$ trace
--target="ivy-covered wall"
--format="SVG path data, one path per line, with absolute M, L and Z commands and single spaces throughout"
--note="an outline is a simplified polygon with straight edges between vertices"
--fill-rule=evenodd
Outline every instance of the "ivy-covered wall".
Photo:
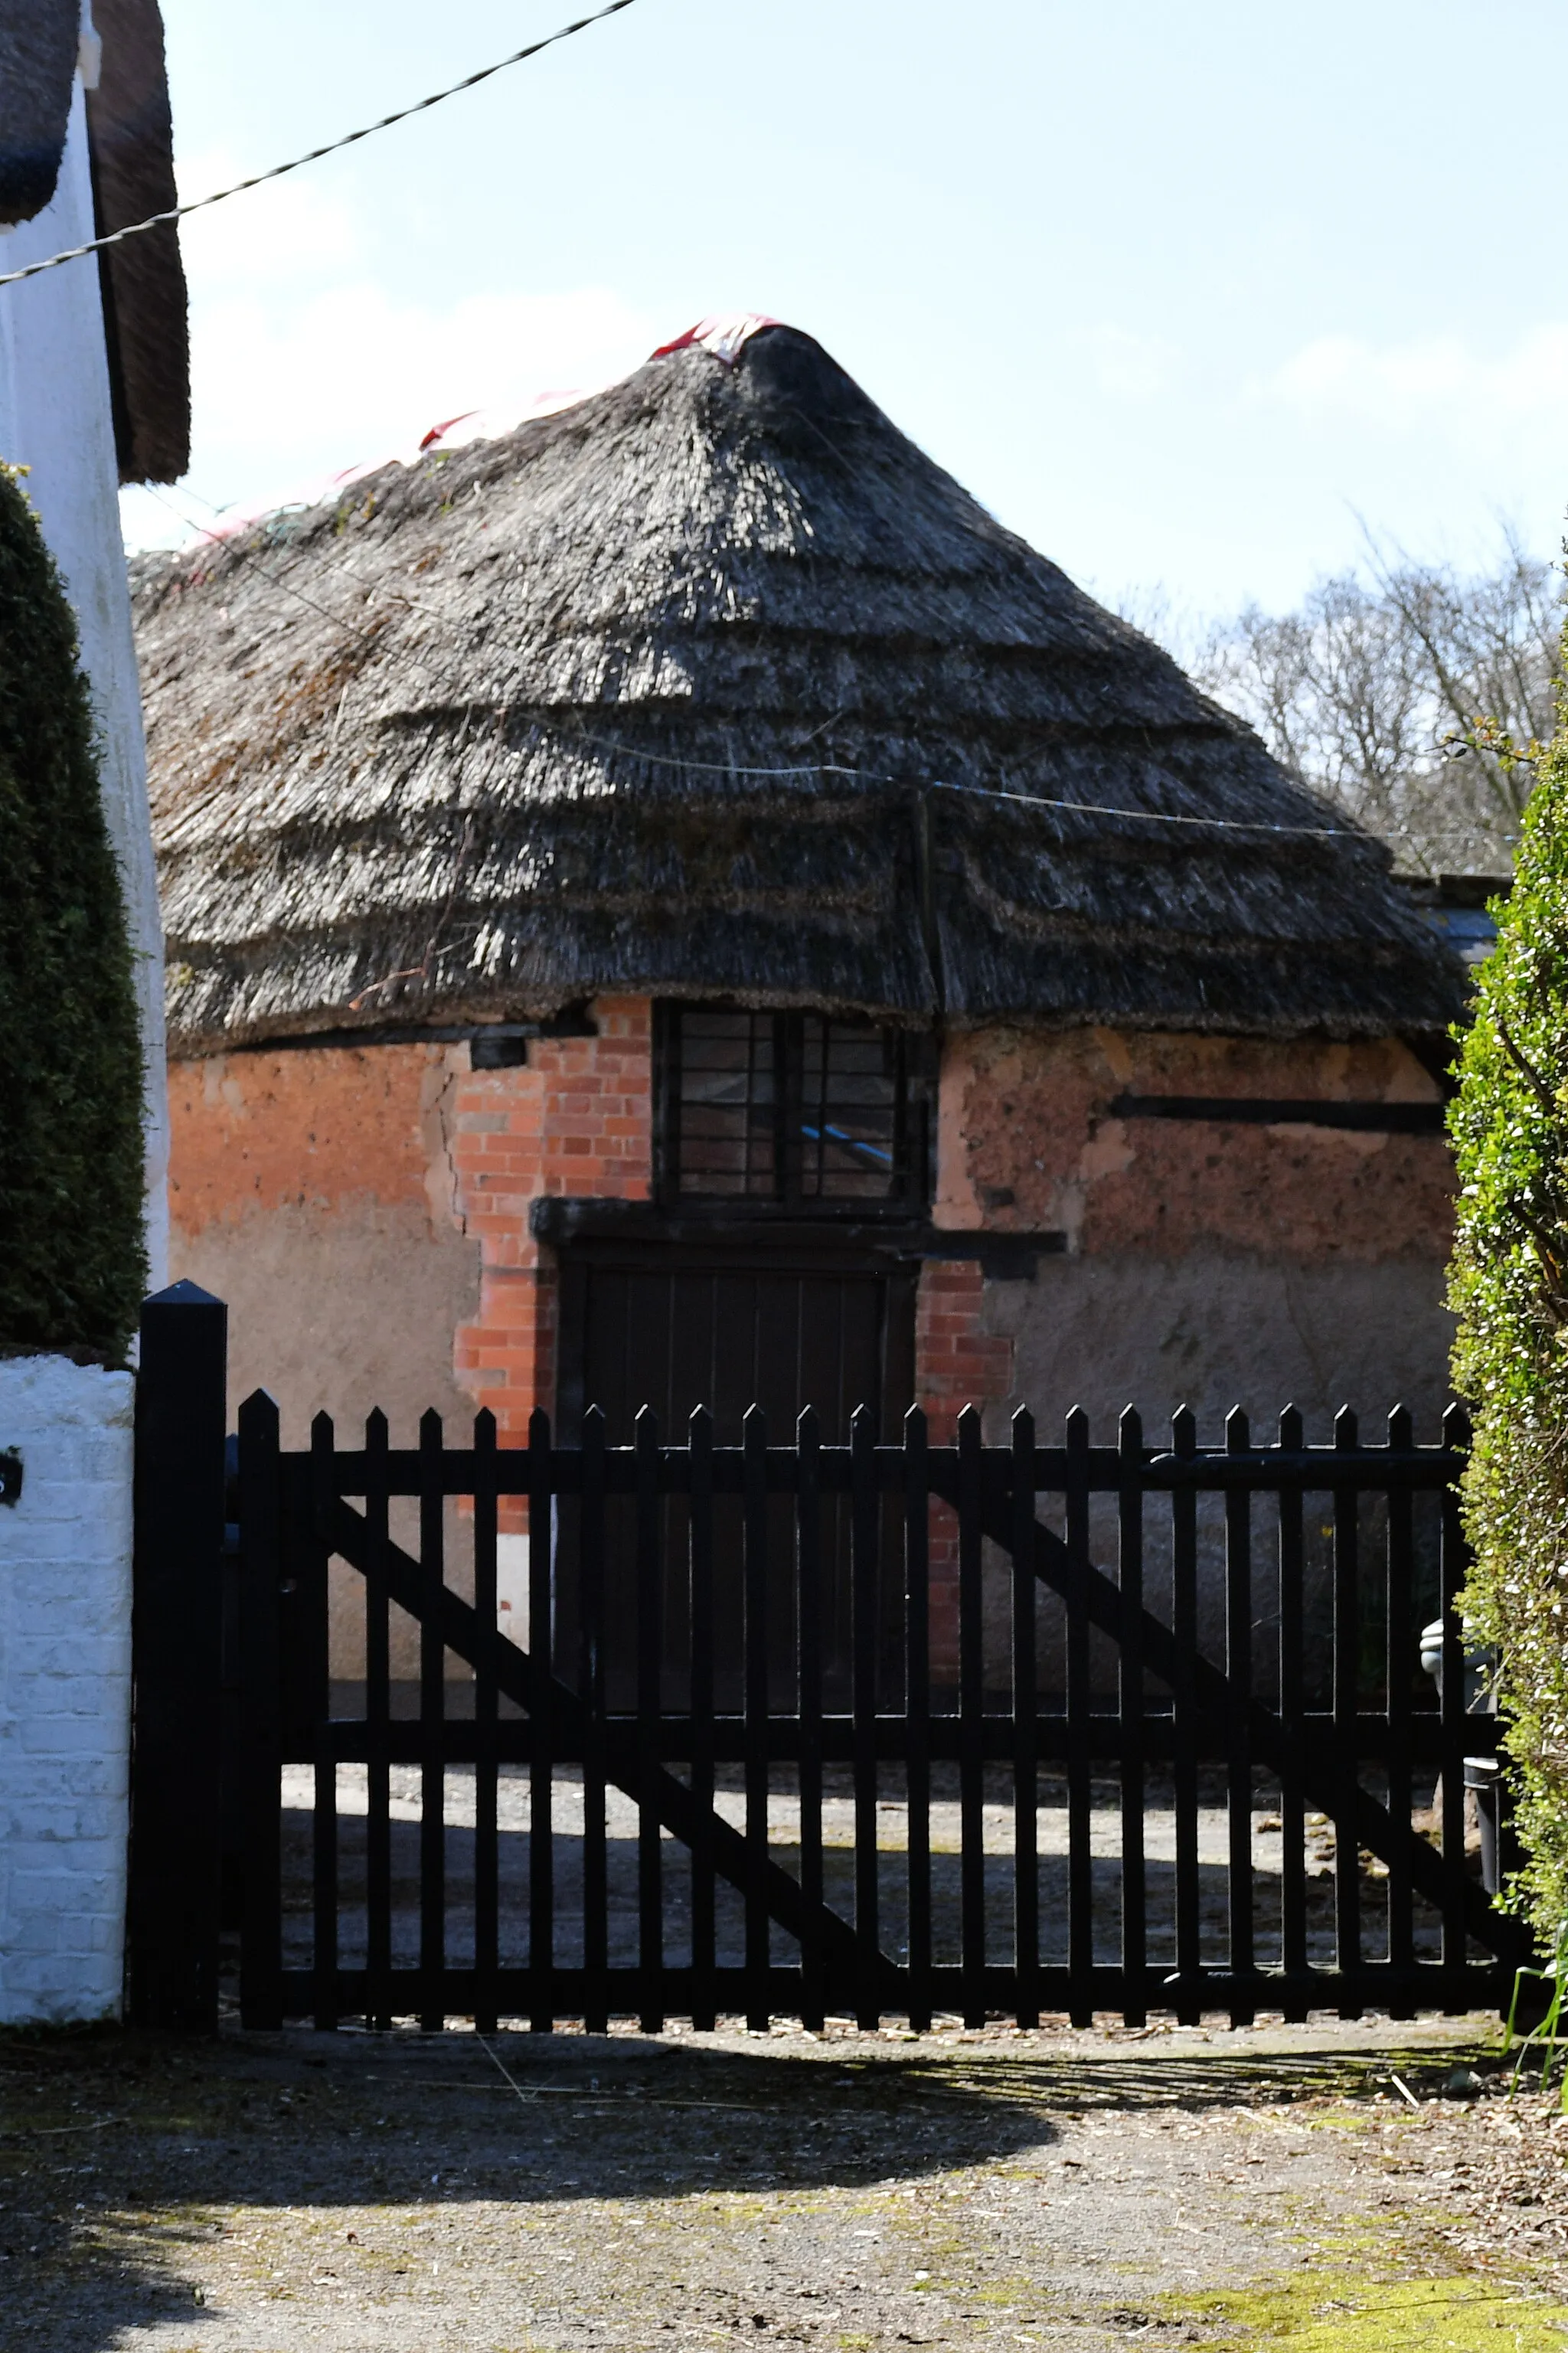
M 117 1365 L 123 1360 L 144 1285 L 141 1051 L 123 903 L 100 799 L 98 758 L 72 613 L 16 473 L 0 469 L 0 1352 L 59 1351 Z

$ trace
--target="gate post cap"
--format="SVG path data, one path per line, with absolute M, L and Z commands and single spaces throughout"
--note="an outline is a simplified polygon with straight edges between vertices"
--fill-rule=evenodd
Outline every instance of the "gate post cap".
M 225 1303 L 188 1279 L 183 1279 L 144 1299 L 143 1309 L 154 1306 L 174 1305 L 208 1305 L 222 1306 Z

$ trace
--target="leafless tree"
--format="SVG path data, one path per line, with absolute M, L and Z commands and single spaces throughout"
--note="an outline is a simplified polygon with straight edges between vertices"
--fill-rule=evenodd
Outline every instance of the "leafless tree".
M 1364 574 L 1345 574 L 1318 582 L 1295 613 L 1271 617 L 1255 606 L 1204 633 L 1176 625 L 1158 591 L 1133 617 L 1169 645 L 1208 693 L 1251 722 L 1286 765 L 1390 840 L 1401 866 L 1417 871 L 1507 872 L 1533 775 L 1531 753 L 1554 728 L 1564 600 L 1563 571 L 1529 554 L 1510 530 L 1495 568 L 1475 575 L 1417 562 L 1369 538 Z

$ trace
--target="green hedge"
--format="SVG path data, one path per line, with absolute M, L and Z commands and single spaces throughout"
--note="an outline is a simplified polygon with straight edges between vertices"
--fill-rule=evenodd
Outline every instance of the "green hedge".
M 1499 1651 L 1500 1695 L 1511 1719 L 1506 1740 L 1527 1865 L 1512 1892 L 1550 1951 L 1568 1919 L 1568 735 L 1560 723 L 1525 814 L 1513 893 L 1497 910 L 1499 945 L 1480 972 L 1475 1018 L 1462 1043 L 1459 1092 L 1450 1117 L 1461 1189 L 1450 1298 L 1458 1318 L 1454 1382 L 1475 1413 L 1475 1443 L 1465 1482 L 1464 1513 L 1476 1559 L 1461 1604 L 1469 1632 Z
M 122 1362 L 144 1285 L 141 1051 L 123 903 L 100 796 L 98 759 L 71 610 L 16 473 L 0 468 L 0 1352 L 59 1351 Z

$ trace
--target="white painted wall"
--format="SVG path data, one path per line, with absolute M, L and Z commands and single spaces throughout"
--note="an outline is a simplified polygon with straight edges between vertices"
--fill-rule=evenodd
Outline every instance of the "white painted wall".
M 97 264 L 89 258 L 0 290 L 0 459 L 28 468 L 27 490 L 77 614 L 83 661 L 103 743 L 103 801 L 121 870 L 135 966 L 145 1067 L 147 1218 L 152 1290 L 166 1283 L 168 1119 L 165 1079 L 162 938 L 149 816 L 141 702 L 118 504 L 118 476 Z M 60 178 L 52 203 L 33 220 L 0 233 L 0 274 L 84 241 L 94 232 L 83 85 L 79 74 Z
M 80 2021 L 117 2017 L 121 1997 L 126 1886 L 131 1678 L 132 1377 L 49 1356 L 0 1359 L 0 1451 L 19 1453 L 24 1467 L 19 1501 L 0 1506 L 0 2022 Z

